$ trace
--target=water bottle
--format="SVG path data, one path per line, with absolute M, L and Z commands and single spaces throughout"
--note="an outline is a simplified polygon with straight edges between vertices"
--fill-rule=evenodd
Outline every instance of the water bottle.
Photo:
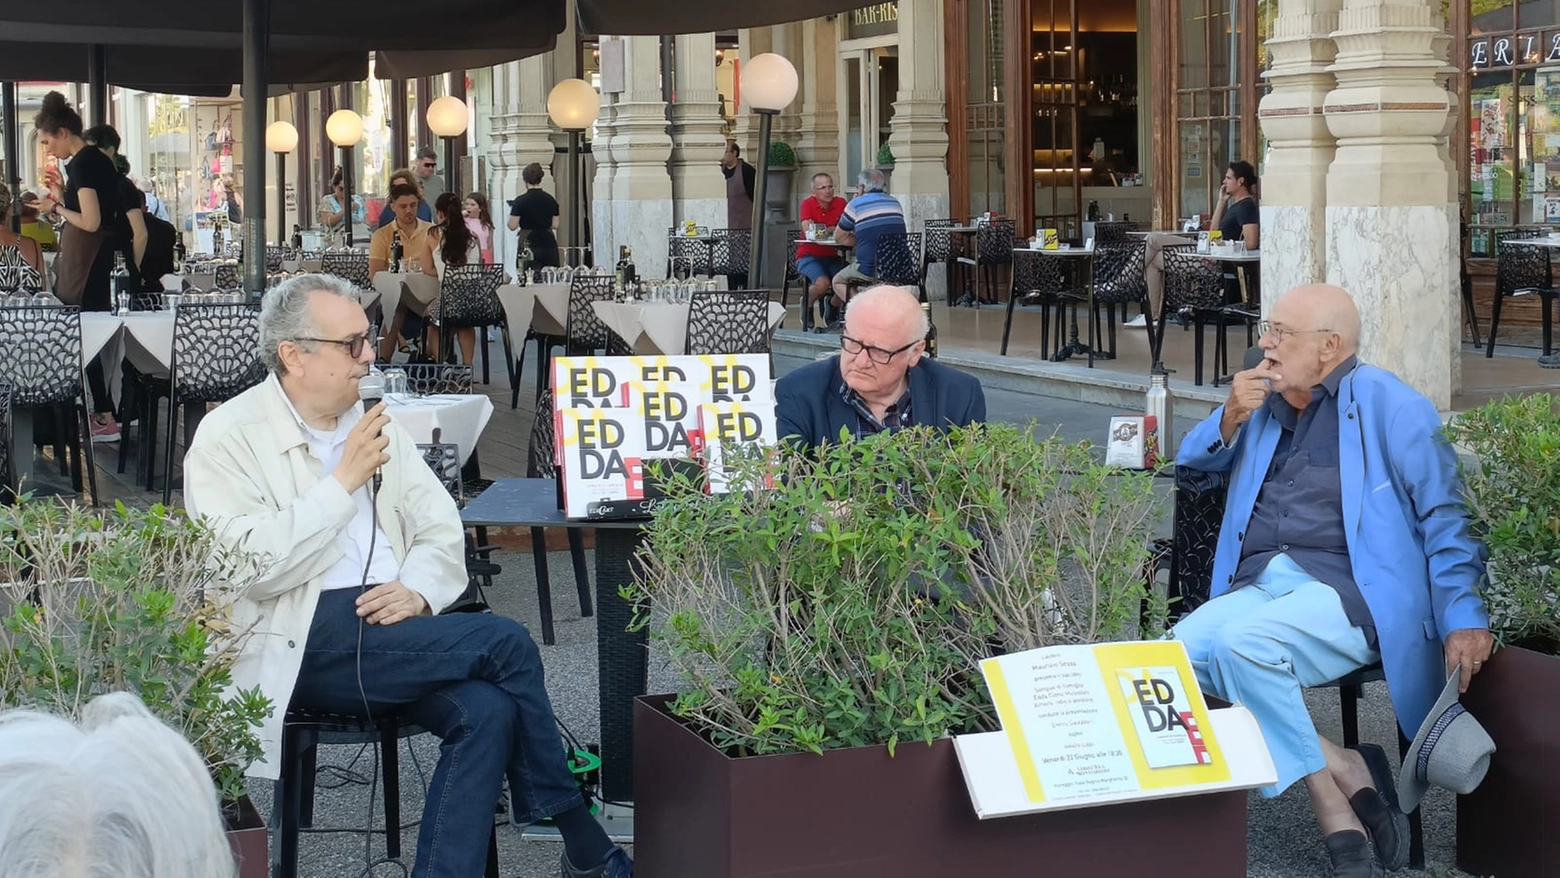
M 1156 422 L 1157 448 L 1149 449 L 1150 455 L 1155 455 L 1160 462 L 1173 460 L 1175 449 L 1173 417 L 1173 398 L 1168 388 L 1168 375 L 1162 371 L 1156 371 L 1151 374 L 1149 387 L 1146 394 L 1145 414 L 1154 418 Z

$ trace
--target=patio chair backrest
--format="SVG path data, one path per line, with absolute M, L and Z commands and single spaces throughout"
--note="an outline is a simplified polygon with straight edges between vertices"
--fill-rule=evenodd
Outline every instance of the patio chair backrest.
M 1505 295 L 1536 290 L 1549 290 L 1553 285 L 1550 252 L 1547 248 L 1520 243 L 1540 236 L 1543 231 L 1531 229 L 1518 229 L 1497 234 L 1497 293 Z
M 922 234 L 918 232 L 886 233 L 877 238 L 874 262 L 874 276 L 879 283 L 920 287 L 922 266 L 921 255 Z
M 977 234 L 977 248 L 980 262 L 987 265 L 1012 263 L 1016 237 L 1016 221 L 1012 219 L 993 219 L 979 227 Z
M 1227 498 L 1228 473 L 1203 471 L 1184 466 L 1176 466 L 1175 471 L 1172 544 L 1170 570 L 1172 587 L 1180 599 L 1177 613 L 1187 614 L 1210 598 L 1213 564 Z
M 554 442 L 555 428 L 553 413 L 553 392 L 550 386 L 545 388 L 536 398 L 536 411 L 530 436 L 527 455 L 527 478 L 556 478 L 555 463 L 556 458 Z
M 368 270 L 368 254 L 358 253 L 327 252 L 321 256 L 321 273 L 336 276 L 349 282 L 361 289 L 373 289 Z
M 1095 300 L 1101 303 L 1113 304 L 1140 301 L 1148 294 L 1145 276 L 1146 262 L 1146 239 L 1125 237 L 1112 241 L 1101 242 L 1096 240 L 1094 256 Z
M 1226 288 L 1222 268 L 1217 261 L 1199 257 L 1181 248 L 1173 249 L 1167 248 L 1161 252 L 1164 260 L 1164 283 L 1165 305 L 1171 309 L 1210 310 L 1221 308 L 1225 304 Z
M 80 309 L 75 306 L 24 306 L 0 308 L 0 380 L 11 385 L 12 405 L 18 408 L 54 405 L 74 401 L 82 392 L 82 347 Z
M 924 246 L 924 263 L 947 262 L 950 258 L 952 234 L 949 230 L 956 222 L 950 218 L 925 219 L 923 226 Z
M 287 248 L 273 245 L 268 245 L 265 249 L 265 268 L 268 273 L 280 272 L 283 268 L 284 261 L 288 254 Z
M 751 230 L 739 229 L 716 229 L 713 233 L 712 262 L 713 262 L 712 275 L 744 275 L 749 271 L 752 235 Z
M 1140 225 L 1134 221 L 1106 221 L 1094 223 L 1094 232 L 1095 244 L 1124 241 L 1129 239 L 1128 232 L 1138 231 Z
M 596 313 L 591 303 L 597 301 L 618 301 L 620 297 L 610 276 L 586 275 L 572 279 L 569 295 L 566 329 L 566 347 L 570 352 L 583 353 L 608 348 L 612 333 Z
M 770 294 L 767 290 L 743 290 L 736 291 L 697 292 L 692 295 L 687 326 L 685 355 L 769 353 L 768 317 Z
M 1063 295 L 1071 290 L 1067 258 L 1035 250 L 1023 250 L 1014 254 L 1012 295 L 1019 296 L 1038 294 L 1048 296 Z
M 455 501 L 458 507 L 464 507 L 464 493 L 461 472 L 462 465 L 458 446 L 452 443 L 419 443 L 417 447 L 424 461 Z
M 258 340 L 259 306 L 251 303 L 180 305 L 176 310 L 173 339 L 173 355 L 170 367 L 173 396 L 179 403 L 200 402 L 224 402 L 266 379 L 266 368 L 260 356 Z
M 238 265 L 223 262 L 213 266 L 214 282 L 214 287 L 220 290 L 233 290 L 239 287 Z
M 448 266 L 440 283 L 440 320 L 449 327 L 478 327 L 496 325 L 503 322 L 503 309 L 496 292 L 504 279 L 504 267 L 495 265 Z
M 785 284 L 789 284 L 802 280 L 797 264 L 798 260 L 797 249 L 802 242 L 803 232 L 799 229 L 787 230 L 787 254 Z
M 0 502 L 10 502 L 14 497 L 16 482 L 14 475 L 13 458 L 14 454 L 12 424 L 13 420 L 12 407 L 12 389 L 10 384 L 0 381 Z
M 699 227 L 697 233 L 703 237 L 692 238 L 677 233 L 675 229 L 669 231 L 668 242 L 668 263 L 671 275 L 677 276 L 679 266 L 687 271 L 689 277 L 698 275 L 709 276 L 712 272 L 712 244 L 707 228 Z
M 402 367 L 407 375 L 408 391 L 421 395 L 460 394 L 469 394 L 473 392 L 473 366 L 469 364 L 409 364 Z

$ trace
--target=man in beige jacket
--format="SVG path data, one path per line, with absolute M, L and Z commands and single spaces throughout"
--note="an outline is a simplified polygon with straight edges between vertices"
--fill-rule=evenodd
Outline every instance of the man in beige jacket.
M 185 458 L 186 507 L 248 564 L 246 583 L 235 603 L 234 620 L 254 631 L 234 669 L 235 686 L 260 688 L 278 707 L 261 731 L 266 755 L 252 773 L 276 778 L 283 715 L 288 705 L 362 717 L 394 706 L 443 740 L 441 759 L 429 785 L 413 877 L 482 875 L 494 810 L 505 776 L 509 778 L 517 825 L 551 817 L 564 836 L 563 875 L 631 877 L 632 863 L 595 822 L 570 773 L 545 688 L 539 651 L 524 626 L 493 614 L 436 615 L 461 595 L 465 585 L 463 530 L 456 507 L 407 434 L 386 417 L 383 403 L 364 413 L 356 388 L 374 360 L 375 341 L 352 285 L 333 276 L 305 275 L 284 282 L 265 294 L 258 340 L 271 375 L 203 420 Z

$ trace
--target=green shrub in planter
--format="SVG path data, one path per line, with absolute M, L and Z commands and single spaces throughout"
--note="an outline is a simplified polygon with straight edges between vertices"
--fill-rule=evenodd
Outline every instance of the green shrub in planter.
M 876 160 L 876 164 L 880 167 L 891 167 L 895 164 L 895 160 L 889 144 L 885 141 L 880 147 L 877 153 Z
M 796 168 L 797 160 L 794 151 L 790 145 L 781 141 L 772 141 L 769 148 L 768 157 L 769 168 Z
M 247 632 L 234 629 L 228 616 L 224 570 L 231 572 L 208 532 L 179 513 L 159 506 L 135 511 L 120 505 L 108 512 L 48 501 L 25 501 L 15 506 L 0 506 L 0 706 L 33 708 L 76 720 L 92 697 L 117 690 L 137 694 L 153 713 L 183 734 L 206 760 L 223 801 L 236 801 L 244 795 L 244 770 L 262 754 L 257 730 L 273 706 L 258 690 L 230 692 L 232 667 Z
M 1474 533 L 1489 549 L 1489 578 L 1483 595 L 1490 613 L 1492 630 L 1500 644 L 1520 646 L 1560 656 L 1560 413 L 1556 412 L 1557 399 L 1546 393 L 1492 402 L 1460 416 L 1448 426 L 1448 435 L 1475 455 L 1478 462 L 1464 467 L 1468 506 L 1472 516 Z
M 659 506 L 646 538 L 639 581 L 625 596 L 649 600 L 655 612 L 638 623 L 649 626 L 687 682 L 671 711 L 731 755 L 748 755 L 898 743 L 997 728 L 997 721 L 975 664 L 993 653 L 1043 646 L 1160 636 L 1164 629 L 1164 603 L 1155 599 L 1149 631 L 1140 627 L 1144 566 L 1155 504 L 1150 476 L 1099 467 L 1089 446 L 1034 440 L 1024 430 L 1004 425 L 978 425 L 945 433 L 919 428 L 821 448 L 814 454 L 736 461 L 734 485 L 772 478 L 775 489 L 708 496 L 696 480 L 671 476 L 671 499 Z

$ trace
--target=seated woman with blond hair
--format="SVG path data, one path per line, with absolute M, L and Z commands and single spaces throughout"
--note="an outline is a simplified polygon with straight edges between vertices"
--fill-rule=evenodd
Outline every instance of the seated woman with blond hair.
M 85 707 L 80 725 L 58 717 L 20 709 L 0 713 L 0 878 L 90 878 L 112 875 L 122 878 L 232 878 L 237 872 L 220 813 L 215 785 L 203 760 L 180 734 L 154 717 L 134 694 L 115 693 L 98 697 Z

